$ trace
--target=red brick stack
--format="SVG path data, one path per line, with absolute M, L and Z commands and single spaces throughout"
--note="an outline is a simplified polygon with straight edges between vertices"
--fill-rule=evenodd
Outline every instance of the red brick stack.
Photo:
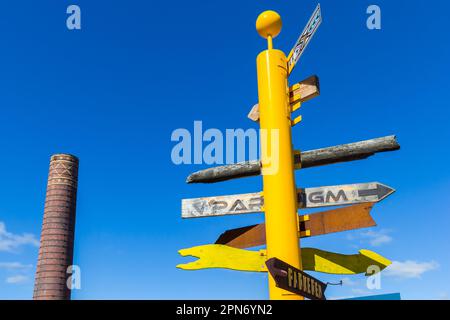
M 67 284 L 67 279 L 71 275 L 67 273 L 67 268 L 72 265 L 73 261 L 74 234 L 75 224 L 77 191 L 78 171 L 78 159 L 74 156 L 66 154 L 59 154 L 51 156 L 44 213 L 44 217 L 41 236 L 33 299 L 40 300 L 70 300 L 71 292 Z

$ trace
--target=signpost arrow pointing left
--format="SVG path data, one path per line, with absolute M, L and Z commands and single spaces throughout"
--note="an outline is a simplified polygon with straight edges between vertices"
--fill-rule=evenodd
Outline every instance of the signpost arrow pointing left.
M 375 222 L 371 216 L 370 212 L 374 204 L 372 203 L 363 203 L 336 209 L 299 216 L 300 238 L 323 235 L 332 233 L 376 226 Z M 237 248 L 247 248 L 264 245 L 266 244 L 266 236 L 265 223 L 228 230 L 221 234 L 215 243 Z

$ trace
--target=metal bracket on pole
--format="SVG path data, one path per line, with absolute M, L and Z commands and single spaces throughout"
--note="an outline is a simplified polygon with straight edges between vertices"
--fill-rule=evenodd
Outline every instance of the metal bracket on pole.
M 294 157 L 294 166 L 295 170 L 297 170 L 301 169 L 301 151 L 299 150 L 295 150 L 293 151 Z
M 310 220 L 310 216 L 308 215 L 299 215 L 298 218 L 299 237 L 301 238 L 310 237 L 311 235 L 311 230 L 306 228 L 305 226 L 305 222 Z
M 298 116 L 293 120 L 291 120 L 291 126 L 294 126 L 302 121 L 302 116 L 300 115 Z
M 293 104 L 291 104 L 291 110 L 289 111 L 294 112 L 297 110 L 301 107 L 301 102 L 299 101 Z

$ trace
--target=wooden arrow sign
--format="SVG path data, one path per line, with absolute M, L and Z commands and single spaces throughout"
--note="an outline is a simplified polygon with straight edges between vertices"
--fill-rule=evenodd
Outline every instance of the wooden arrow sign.
M 298 189 L 298 203 L 300 208 L 309 208 L 341 205 L 371 202 L 379 202 L 394 192 L 395 190 L 383 184 L 376 182 L 367 183 L 331 186 L 312 188 Z
M 371 216 L 370 212 L 374 204 L 372 203 L 359 204 L 342 208 L 315 213 L 309 215 L 299 216 L 300 238 L 304 237 L 315 236 L 357 229 L 375 226 L 377 225 Z M 264 245 L 266 242 L 265 223 L 256 225 L 229 230 L 220 235 L 215 243 L 237 248 L 247 248 Z
M 378 202 L 394 192 L 395 190 L 387 186 L 377 182 L 357 184 L 298 189 L 298 208 L 311 208 L 373 202 Z M 185 199 L 182 200 L 182 218 L 208 217 L 213 216 L 232 215 L 261 212 L 264 201 L 260 193 L 249 193 L 245 194 Z
M 274 279 L 277 287 L 313 300 L 326 300 L 324 293 L 326 289 L 327 285 L 302 271 L 277 258 L 272 258 L 266 261 L 266 265 L 269 272 Z
M 305 102 L 313 98 L 319 96 L 320 92 L 319 78 L 315 75 L 313 75 L 306 79 L 295 84 L 289 88 L 289 93 L 290 103 L 294 105 Z M 259 104 L 255 104 L 250 111 L 248 115 L 248 118 L 255 122 L 259 121 Z M 298 99 L 294 98 L 298 96 Z

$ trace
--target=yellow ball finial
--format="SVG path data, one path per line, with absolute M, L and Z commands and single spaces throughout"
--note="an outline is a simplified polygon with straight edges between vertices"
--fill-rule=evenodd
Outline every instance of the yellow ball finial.
M 280 16 L 277 12 L 270 10 L 261 13 L 258 17 L 256 23 L 256 28 L 259 35 L 267 39 L 270 35 L 273 39 L 280 33 L 282 26 L 282 21 Z

